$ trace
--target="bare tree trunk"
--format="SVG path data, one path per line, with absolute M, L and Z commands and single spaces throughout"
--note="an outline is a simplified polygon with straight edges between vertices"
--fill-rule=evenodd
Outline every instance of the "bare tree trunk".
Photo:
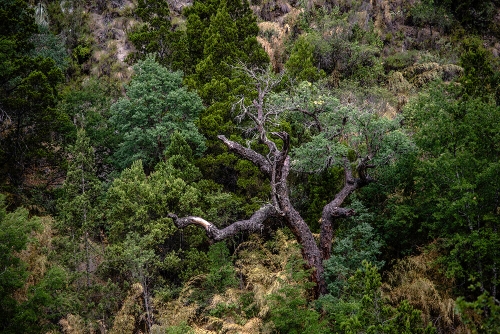
M 327 293 L 326 283 L 324 277 L 324 271 L 322 255 L 320 249 L 317 244 L 309 227 L 298 212 L 292 206 L 288 198 L 287 198 L 282 202 L 285 221 L 297 240 L 301 247 L 302 256 L 306 263 L 307 268 L 314 270 L 311 274 L 311 279 L 316 285 L 314 290 L 315 298 Z
M 152 308 L 150 304 L 150 295 L 148 287 L 147 277 L 143 272 L 142 274 L 142 269 L 140 269 L 142 278 L 143 290 L 143 296 L 146 313 L 146 324 L 148 333 L 151 333 L 151 329 L 153 324 L 152 312 Z

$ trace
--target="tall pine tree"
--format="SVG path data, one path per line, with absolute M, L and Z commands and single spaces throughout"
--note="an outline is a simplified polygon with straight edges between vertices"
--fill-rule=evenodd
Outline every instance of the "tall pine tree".
M 233 191 L 238 189 L 245 193 L 244 187 L 238 187 L 238 179 L 245 174 L 251 178 L 261 178 L 259 171 L 239 161 L 234 155 L 226 153 L 225 148 L 216 137 L 220 134 L 231 135 L 239 135 L 234 124 L 233 105 L 239 95 L 254 96 L 250 90 L 249 79 L 245 74 L 240 71 L 235 70 L 235 66 L 243 63 L 250 67 L 266 67 L 270 59 L 256 39 L 259 30 L 254 16 L 246 0 L 196 0 L 193 5 L 184 11 L 187 18 L 187 27 L 186 31 L 190 64 L 186 68 L 186 81 L 189 87 L 196 89 L 207 107 L 200 115 L 199 129 L 207 139 L 207 153 L 203 161 L 199 162 L 205 176 L 223 184 L 227 190 Z M 246 184 L 258 184 L 257 179 L 247 180 Z M 227 178 L 220 178 L 221 175 L 232 175 Z M 246 194 L 247 198 L 255 195 Z
M 162 0 L 139 0 L 135 14 L 144 22 L 129 33 L 128 38 L 134 45 L 137 51 L 130 56 L 133 62 L 144 58 L 149 54 L 154 54 L 158 62 L 162 65 L 173 70 L 183 70 L 185 66 L 184 64 L 187 57 L 187 52 L 186 35 L 185 31 L 175 28 L 171 22 L 170 12 L 167 1 Z
M 86 287 L 90 286 L 92 266 L 92 255 L 91 246 L 92 240 L 99 234 L 96 225 L 98 221 L 99 213 L 97 203 L 101 190 L 100 181 L 96 178 L 95 158 L 94 151 L 90 144 L 90 140 L 86 135 L 85 130 L 79 130 L 75 144 L 69 148 L 69 165 L 66 179 L 63 185 L 63 195 L 59 202 L 60 218 L 59 227 L 61 234 L 67 236 L 70 240 L 67 245 L 73 249 L 73 254 L 71 259 L 69 265 L 75 269 L 85 263 L 85 277 Z M 83 247 L 84 252 L 80 252 Z
M 33 188 L 47 186 L 54 180 L 50 175 L 62 160 L 56 148 L 61 146 L 66 133 L 72 129 L 69 118 L 55 108 L 58 96 L 57 86 L 63 81 L 63 74 L 51 58 L 31 57 L 33 46 L 30 41 L 32 36 L 38 32 L 33 13 L 26 2 L 19 0 L 1 0 L 0 5 L 0 72 L 0 190 L 16 195 L 17 200 L 28 197 L 33 194 Z
M 73 233 L 86 233 L 91 231 L 98 215 L 95 205 L 101 189 L 100 182 L 96 177 L 95 158 L 94 150 L 90 145 L 90 139 L 87 137 L 84 129 L 78 131 L 75 144 L 69 148 L 69 164 L 66 179 L 63 185 L 63 196 L 59 204 L 61 218 L 65 228 Z

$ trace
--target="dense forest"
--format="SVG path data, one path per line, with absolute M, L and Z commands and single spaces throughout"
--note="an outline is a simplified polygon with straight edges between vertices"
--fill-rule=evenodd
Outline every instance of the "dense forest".
M 500 333 L 500 39 L 500 0 L 461 0 L 0 0 L 0 333 L 440 333 Z

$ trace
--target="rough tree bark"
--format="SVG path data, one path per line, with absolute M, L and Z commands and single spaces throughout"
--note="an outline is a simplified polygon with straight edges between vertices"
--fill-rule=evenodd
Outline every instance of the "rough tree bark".
M 189 225 L 197 225 L 205 229 L 208 237 L 213 241 L 219 241 L 234 235 L 242 231 L 255 232 L 262 229 L 267 219 L 273 217 L 279 217 L 290 229 L 301 247 L 302 254 L 308 268 L 313 269 L 311 280 L 316 283 L 315 293 L 316 297 L 327 292 L 324 276 L 323 260 L 330 258 L 335 221 L 340 218 L 345 218 L 355 215 L 354 210 L 342 207 L 344 200 L 357 189 L 373 181 L 366 171 L 373 166 L 368 164 L 371 156 L 364 157 L 356 168 L 358 177 L 354 177 L 351 165 L 347 157 L 343 157 L 343 165 L 345 178 L 343 187 L 323 209 L 321 221 L 321 228 L 319 245 L 315 240 L 309 227 L 300 214 L 293 206 L 290 200 L 288 185 L 288 178 L 290 170 L 290 145 L 289 134 L 285 132 L 268 133 L 265 126 L 272 118 L 284 110 L 266 109 L 264 103 L 266 97 L 279 82 L 280 78 L 273 78 L 270 74 L 258 75 L 255 71 L 242 68 L 254 81 L 259 96 L 247 107 L 242 100 L 238 103 L 243 113 L 239 117 L 248 117 L 253 121 L 259 142 L 267 146 L 268 152 L 265 156 L 236 142 L 232 141 L 221 135 L 217 137 L 227 146 L 228 150 L 253 163 L 269 180 L 271 184 L 271 203 L 264 206 L 254 213 L 249 219 L 235 222 L 223 229 L 219 229 L 213 224 L 200 217 L 191 216 L 180 218 L 173 214 L 168 214 L 178 228 L 183 228 Z M 280 149 L 269 136 L 279 138 L 282 144 Z

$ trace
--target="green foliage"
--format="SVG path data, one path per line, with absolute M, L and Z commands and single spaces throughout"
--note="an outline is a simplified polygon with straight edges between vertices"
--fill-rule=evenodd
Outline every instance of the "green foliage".
M 173 177 L 168 171 L 168 167 L 164 166 L 151 174 L 146 176 L 140 160 L 133 163 L 131 167 L 124 170 L 119 177 L 114 180 L 106 195 L 105 205 L 106 209 L 105 214 L 107 218 L 105 225 L 106 235 L 110 243 L 104 253 L 104 259 L 99 268 L 99 274 L 105 277 L 110 277 L 123 287 L 125 282 L 134 283 L 140 283 L 142 288 L 141 297 L 149 304 L 154 291 L 159 288 L 164 288 L 165 281 L 161 274 L 165 274 L 166 278 L 177 279 L 182 269 L 176 245 L 172 238 L 176 230 L 171 220 L 166 217 L 170 210 L 185 212 L 187 207 L 196 206 L 198 194 L 197 190 L 180 179 Z M 151 310 L 149 306 L 145 311 L 150 314 Z
M 120 144 L 114 156 L 114 163 L 121 169 L 131 165 L 134 160 L 142 159 L 147 170 L 152 170 L 155 164 L 161 160 L 168 145 L 172 134 L 177 131 L 181 133 L 189 143 L 197 156 L 205 150 L 204 139 L 199 133 L 195 126 L 194 122 L 203 108 L 201 101 L 197 94 L 189 91 L 182 86 L 182 74 L 178 72 L 171 72 L 157 63 L 153 57 L 148 57 L 145 61 L 140 61 L 134 66 L 135 74 L 130 83 L 126 88 L 127 97 L 119 99 L 116 103 L 111 106 L 111 114 L 110 123 L 115 127 L 122 139 Z
M 357 158 L 372 154 L 373 160 L 380 164 L 386 164 L 410 147 L 410 143 L 405 134 L 400 129 L 398 118 L 391 119 L 380 116 L 373 110 L 367 109 L 362 110 L 342 105 L 330 92 L 308 82 L 302 82 L 292 93 L 291 97 L 280 97 L 291 105 L 293 109 L 304 110 L 309 114 L 316 115 L 317 119 L 310 120 L 304 116 L 297 117 L 294 122 L 303 122 L 302 127 L 312 124 L 312 129 L 321 128 L 322 132 L 310 130 L 311 139 L 292 150 L 293 167 L 299 171 L 316 172 L 324 170 L 332 166 L 342 166 L 342 156 Z
M 186 323 L 182 323 L 181 325 L 173 326 L 168 327 L 166 330 L 166 334 L 193 334 L 195 333 L 193 329 Z
M 89 13 L 84 10 L 86 2 L 76 1 L 63 1 L 65 2 L 49 1 L 46 7 L 50 20 L 49 29 L 56 35 L 62 34 L 66 37 L 65 42 L 68 49 L 73 50 L 81 42 L 89 37 L 90 33 L 90 28 L 88 23 Z
M 16 315 L 12 320 L 13 324 L 12 329 L 12 333 L 18 333 L 21 328 L 23 333 L 39 333 L 42 328 L 48 330 L 55 327 L 49 321 L 58 321 L 64 314 L 63 308 L 66 301 L 62 291 L 66 288 L 67 280 L 66 272 L 62 268 L 57 266 L 52 266 L 45 274 L 39 283 L 31 287 L 28 293 L 26 301 L 21 304 Z M 8 329 L 5 333 L 9 333 Z
M 182 150 L 188 146 L 184 138 L 177 133 L 172 136 L 171 146 L 166 150 L 168 160 L 157 165 L 156 170 L 147 176 L 140 161 L 134 162 L 131 167 L 124 170 L 119 178 L 115 179 L 107 192 L 105 205 L 107 220 L 106 224 L 107 236 L 111 244 L 107 249 L 108 255 L 102 269 L 107 275 L 116 275 L 122 279 L 137 278 L 139 274 L 150 276 L 153 287 L 160 281 L 159 272 L 164 273 L 164 278 L 175 282 L 181 279 L 187 281 L 193 276 L 208 272 L 210 261 L 204 252 L 195 248 L 206 244 L 206 237 L 201 229 L 196 228 L 178 232 L 167 214 L 172 211 L 179 215 L 193 215 L 202 216 L 216 224 L 232 221 L 239 212 L 234 196 L 222 193 L 220 187 L 206 180 L 198 180 L 201 175 L 198 169 L 190 163 L 193 158 L 189 150 Z M 228 280 L 226 271 L 233 269 L 214 261 L 213 284 L 219 286 Z M 222 246 L 214 246 L 214 251 Z M 223 275 L 217 272 L 221 268 Z
M 51 58 L 35 57 L 29 56 L 33 46 L 30 39 L 37 31 L 31 11 L 28 7 L 26 2 L 13 0 L 4 0 L 0 12 L 0 43 L 2 50 L 0 57 L 0 110 L 0 183 L 2 188 L 20 196 L 33 195 L 33 190 L 26 187 L 26 177 L 28 173 L 33 179 L 38 171 L 36 165 L 43 161 L 45 166 L 56 167 L 63 159 L 56 153 L 55 146 L 64 145 L 64 136 L 71 127 L 69 120 L 64 114 L 59 113 L 55 107 L 58 95 L 58 86 L 63 80 L 62 73 Z M 57 132 L 57 136 L 52 135 Z
M 167 2 L 161 0 L 149 1 L 139 0 L 135 13 L 142 19 L 143 24 L 137 26 L 128 33 L 128 38 L 135 47 L 137 51 L 129 56 L 133 61 L 144 59 L 150 54 L 154 54 L 157 61 L 162 65 L 173 70 L 181 70 L 185 67 L 184 63 L 187 56 L 186 32 L 172 27 L 169 8 Z
M 410 15 L 413 23 L 419 26 L 423 26 L 428 25 L 432 29 L 434 25 L 438 27 L 442 30 L 449 28 L 451 25 L 451 16 L 444 7 L 437 5 L 440 1 L 428 0 L 423 0 L 410 8 Z
M 31 40 L 34 46 L 29 55 L 33 57 L 39 56 L 52 59 L 60 70 L 64 72 L 68 69 L 70 60 L 67 52 L 65 48 L 65 44 L 62 35 L 53 35 L 48 29 L 44 29 L 40 28 L 40 33 L 32 35 Z
M 325 3 L 250 2 L 265 16 L 274 8 L 280 13 L 294 7 L 281 22 L 283 30 L 266 29 L 267 48 L 283 59 L 293 88 L 283 82 L 265 103 L 284 112 L 267 123 L 269 132 L 287 130 L 292 136 L 291 200 L 313 232 L 318 232 L 320 210 L 343 185 L 342 157 L 347 157 L 357 178 L 355 166 L 367 155 L 378 168 L 369 172 L 378 182 L 365 188 L 349 204 L 358 215 L 338 222 L 331 258 L 324 263 L 329 293 L 311 305 L 309 277 L 297 250 L 283 236 L 265 245 L 243 238 L 236 268 L 225 242 L 209 246 L 204 230 L 191 226 L 179 232 L 166 214 L 202 216 L 221 228 L 254 212 L 268 197 L 271 185 L 254 165 L 229 153 L 216 137 L 221 133 L 262 153 L 264 149 L 234 122 L 234 102 L 243 94 L 249 103 L 256 95 L 250 79 L 235 67 L 265 68 L 270 60 L 256 39 L 259 29 L 248 0 L 197 0 L 173 21 L 166 0 L 137 1 L 133 11 L 138 24 L 130 29 L 131 17 L 122 16 L 124 1 L 41 1 L 0 0 L 0 289 L 0 333 L 32 333 L 60 331 L 95 332 L 110 329 L 121 308 L 136 317 L 130 323 L 144 331 L 146 314 L 155 313 L 155 323 L 168 333 L 191 333 L 205 321 L 204 329 L 293 333 L 430 333 L 433 328 L 424 328 L 415 300 L 390 305 L 381 292 L 381 258 L 388 261 L 409 253 L 433 240 L 452 287 L 432 281 L 441 296 L 465 295 L 456 302 L 462 319 L 473 333 L 499 332 L 498 286 L 499 222 L 500 65 L 492 52 L 500 29 L 497 0 L 427 0 L 407 2 L 344 0 Z M 121 89 L 93 78 L 92 65 L 101 56 L 93 51 L 124 30 L 136 51 L 128 60 L 139 63 L 123 98 Z M 396 104 L 395 97 L 385 92 L 386 75 L 408 79 L 413 85 L 400 81 L 398 110 L 425 82 L 457 59 L 465 75 L 448 85 L 432 84 L 406 107 L 403 118 L 380 116 Z M 411 47 L 430 31 L 433 51 L 398 52 Z M 54 194 L 58 195 L 56 230 L 32 214 L 55 212 Z M 455 45 L 445 34 L 452 28 L 457 39 L 465 29 L 487 37 L 464 37 Z M 143 288 L 136 297 L 126 298 L 134 281 Z M 30 211 L 15 207 L 25 200 Z M 168 323 L 169 311 L 176 321 Z M 103 54 L 111 62 L 115 55 Z
M 457 308 L 468 327 L 472 332 L 473 334 L 480 333 L 495 333 L 500 331 L 500 307 L 496 299 L 485 292 L 479 296 L 474 302 L 468 302 L 462 297 L 457 300 Z
M 77 63 L 77 64 L 81 65 L 87 61 L 88 61 L 91 56 L 91 50 L 90 46 L 82 44 L 78 44 L 73 50 L 72 54 L 73 58 Z
M 498 157 L 499 152 L 500 108 L 481 99 L 473 99 L 452 86 L 435 85 L 429 91 L 410 104 L 406 111 L 406 120 L 415 132 L 415 140 L 420 149 L 420 156 L 426 160 L 415 161 L 414 188 L 426 190 L 417 193 L 405 203 L 404 215 L 414 221 L 418 221 L 423 229 L 429 231 L 429 236 L 444 238 L 443 247 L 446 255 L 444 261 L 449 275 L 465 283 L 466 281 L 479 282 L 489 291 L 495 290 L 498 283 L 494 280 L 498 255 L 498 234 L 493 232 L 497 227 L 499 220 L 497 207 L 498 179 L 500 168 Z
M 187 7 L 184 12 L 187 18 L 187 37 L 189 52 L 188 63 L 191 67 L 186 70 L 187 74 L 197 73 L 196 77 L 199 79 L 197 85 L 208 84 L 212 78 L 220 80 L 216 75 L 228 76 L 231 71 L 230 65 L 235 65 L 237 60 L 252 66 L 261 66 L 268 62 L 268 57 L 258 43 L 256 39 L 258 28 L 255 17 L 252 12 L 247 1 L 235 0 L 196 0 L 191 7 Z M 226 100 L 222 98 L 217 101 Z
M 297 176 L 297 180 L 292 183 L 291 193 L 296 204 L 297 209 L 301 212 L 303 217 L 310 227 L 315 232 L 320 230 L 320 216 L 323 208 L 331 199 L 331 193 L 337 193 L 341 188 L 344 181 L 344 174 L 342 169 L 334 166 L 318 173 L 315 173 Z
M 27 263 L 21 260 L 21 252 L 26 250 L 29 244 L 33 242 L 33 233 L 43 228 L 38 217 L 30 218 L 27 209 L 19 208 L 12 212 L 6 210 L 5 196 L 0 193 L 0 265 L 2 269 L 0 276 L 0 332 L 5 333 L 38 333 L 42 330 L 47 331 L 52 328 L 50 321 L 56 321 L 62 316 L 61 308 L 65 302 L 62 291 L 66 286 L 66 273 L 62 268 L 45 263 L 41 273 L 31 273 Z M 34 284 L 26 280 L 33 274 L 41 275 L 40 279 Z M 22 290 L 27 290 L 24 297 Z
M 213 291 L 221 292 L 230 287 L 234 287 L 237 285 L 236 274 L 230 257 L 229 250 L 225 242 L 220 242 L 211 246 L 208 253 L 209 265 L 209 271 L 206 280 L 206 284 L 209 289 Z
M 313 48 L 314 64 L 328 75 L 338 76 L 330 78 L 330 84 L 335 87 L 339 86 L 340 78 L 353 80 L 363 86 L 375 86 L 383 79 L 383 65 L 379 58 L 383 45 L 382 41 L 370 22 L 351 22 L 347 13 L 342 14 L 337 6 L 329 10 L 319 9 L 314 11 L 301 13 L 305 32 L 298 40 L 304 39 Z M 292 50 L 291 59 L 294 52 Z
M 6 61 L 9 53 L 16 52 L 25 52 L 32 48 L 29 39 L 37 30 L 35 23 L 33 10 L 29 8 L 26 2 L 19 0 L 2 0 L 1 4 L 0 15 L 1 22 L 0 29 L 1 42 L 4 49 L 2 51 L 2 63 Z M 2 76 L 4 75 L 5 71 L 13 69 L 9 66 L 6 67 L 2 66 Z
M 460 64 L 464 69 L 464 75 L 459 79 L 464 88 L 464 92 L 472 97 L 482 97 L 486 100 L 494 98 L 497 105 L 500 105 L 500 76 L 499 72 L 500 66 L 500 62 L 493 57 L 492 53 L 483 46 L 483 42 L 478 37 L 471 37 L 463 40 L 463 51 L 460 57 Z
M 369 213 L 359 201 L 354 201 L 350 206 L 357 212 L 356 216 L 349 219 L 339 229 L 336 240 L 332 248 L 332 254 L 330 258 L 324 262 L 325 274 L 325 279 L 327 283 L 329 294 L 338 298 L 340 298 L 348 283 L 348 278 L 354 275 L 361 266 L 364 261 L 372 263 L 375 268 L 380 269 L 384 263 L 377 260 L 377 256 L 380 254 L 382 245 L 378 239 L 374 230 L 370 224 L 374 219 L 373 214 Z
M 273 294 L 269 297 L 271 300 L 270 319 L 278 333 L 292 333 L 296 334 L 303 333 L 312 333 L 317 334 L 324 333 L 328 333 L 327 327 L 325 322 L 320 320 L 320 314 L 315 310 L 309 306 L 306 297 L 303 295 L 304 291 L 299 287 L 293 286 L 289 286 L 280 289 L 277 293 Z
M 190 48 L 190 55 L 196 62 L 191 75 L 189 75 L 187 81 L 190 86 L 196 88 L 201 97 L 206 104 L 229 101 L 241 90 L 245 91 L 243 78 L 236 76 L 233 67 L 239 62 L 254 66 L 262 66 L 268 62 L 268 57 L 256 39 L 258 29 L 255 20 L 246 1 L 233 0 L 228 2 L 224 1 L 218 5 L 217 10 L 205 17 L 203 23 L 199 22 L 199 16 L 205 9 L 202 4 L 197 5 L 198 1 L 186 12 L 188 16 L 187 27 L 188 41 Z M 203 50 L 196 50 L 191 47 L 192 43 L 201 43 Z M 208 2 L 212 7 L 216 2 Z M 197 44 L 194 48 L 200 48 Z
M 63 113 L 69 116 L 77 127 L 85 129 L 86 134 L 90 140 L 90 145 L 94 148 L 95 160 L 98 175 L 100 179 L 106 179 L 111 172 L 110 163 L 110 153 L 116 149 L 118 139 L 107 119 L 109 118 L 109 109 L 112 103 L 112 97 L 118 95 L 111 86 L 105 84 L 102 80 L 90 79 L 77 86 L 70 86 L 63 91 L 61 100 L 58 107 Z M 76 136 L 71 138 L 75 140 Z
M 312 333 L 317 334 L 329 332 L 325 321 L 320 318 L 320 313 L 310 306 L 307 297 L 307 289 L 310 289 L 312 283 L 308 282 L 307 277 L 311 274 L 303 268 L 303 260 L 299 259 L 292 259 L 287 265 L 287 271 L 291 278 L 291 282 L 282 282 L 283 286 L 276 292 L 271 294 L 267 297 L 269 300 L 269 319 L 272 323 L 275 330 L 279 333 Z
M 141 161 L 136 161 L 131 167 L 124 170 L 119 178 L 115 179 L 108 191 L 106 202 L 108 221 L 109 238 L 114 243 L 126 240 L 129 233 L 139 233 L 143 245 L 153 246 L 161 243 L 172 234 L 174 228 L 170 219 L 166 218 L 170 205 L 185 201 L 188 206 L 193 194 L 196 197 L 196 191 L 182 180 L 173 178 L 164 169 L 147 176 L 144 172 Z
M 16 328 L 13 319 L 18 311 L 18 302 L 14 297 L 15 291 L 23 286 L 28 275 L 26 264 L 22 262 L 16 253 L 26 248 L 31 232 L 41 227 L 37 218 L 30 219 L 26 209 L 20 208 L 13 212 L 7 212 L 5 200 L 5 196 L 0 193 L 0 265 L 2 269 L 0 276 L 0 328 L 2 332 L 7 331 L 11 331 Z
M 414 309 L 407 301 L 403 301 L 397 308 L 393 308 L 383 296 L 380 289 L 381 285 L 381 277 L 377 270 L 377 267 L 364 260 L 361 268 L 357 269 L 354 275 L 349 278 L 348 283 L 340 296 L 325 295 L 319 299 L 318 303 L 327 313 L 333 327 L 333 332 L 346 333 L 426 333 L 435 333 L 435 329 L 429 325 L 428 327 L 424 327 L 420 315 L 420 311 Z
M 495 9 L 498 4 L 496 1 L 484 0 L 465 0 L 457 2 L 450 0 L 436 0 L 435 2 L 438 6 L 442 6 L 454 16 L 465 28 L 478 32 L 483 32 L 487 29 L 493 29 L 495 23 L 493 19 L 495 13 Z
M 262 177 L 257 169 L 242 165 L 234 155 L 225 153 L 226 149 L 216 137 L 221 134 L 228 136 L 235 135 L 240 136 L 234 123 L 233 104 L 237 97 L 242 94 L 249 95 L 256 94 L 252 90 L 252 86 L 248 84 L 249 78 L 234 68 L 241 63 L 254 67 L 263 67 L 269 62 L 269 58 L 256 39 L 259 30 L 253 13 L 247 1 L 237 0 L 197 0 L 189 7 L 185 8 L 188 57 L 182 60 L 185 64 L 186 82 L 189 87 L 195 88 L 207 107 L 200 115 L 199 126 L 200 131 L 207 139 L 207 155 L 197 163 L 205 177 L 223 185 L 226 190 L 242 193 L 247 201 L 266 192 L 260 185 Z M 257 186 L 246 191 L 243 186 L 252 183 Z
M 305 38 L 299 38 L 295 43 L 288 61 L 285 63 L 285 67 L 289 76 L 298 82 L 305 81 L 313 82 L 325 77 L 325 72 L 319 69 L 313 64 L 314 60 L 313 55 L 314 47 L 308 43 Z
M 183 267 L 184 267 L 180 275 L 181 279 L 185 282 L 189 281 L 190 278 L 200 275 L 204 274 L 209 271 L 209 259 L 206 252 L 200 251 L 195 248 L 191 248 L 184 251 L 182 262 Z
M 96 176 L 94 149 L 90 145 L 90 141 L 84 130 L 78 130 L 76 143 L 68 148 L 69 156 L 69 165 L 65 181 L 62 188 L 62 196 L 59 203 L 59 208 L 61 223 L 60 230 L 69 231 L 69 234 L 75 234 L 89 233 L 92 235 L 97 233 L 95 226 L 99 217 L 97 204 L 101 189 L 101 185 Z

